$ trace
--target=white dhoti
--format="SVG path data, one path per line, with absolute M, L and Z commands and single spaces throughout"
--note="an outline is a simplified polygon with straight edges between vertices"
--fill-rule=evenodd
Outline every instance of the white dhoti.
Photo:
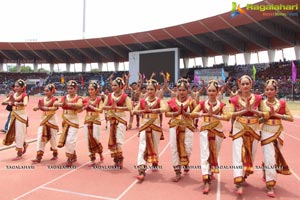
M 262 149 L 264 157 L 264 164 L 265 176 L 266 182 L 272 181 L 276 181 L 277 179 L 276 165 L 275 152 L 274 144 L 272 142 L 268 144 L 262 146 Z M 261 135 L 262 139 L 263 140 L 270 137 L 275 134 L 273 134 L 265 131 L 261 131 Z M 280 149 L 282 147 L 279 143 L 278 145 Z
M 126 130 L 126 126 L 124 124 L 120 123 L 117 126 L 116 134 L 116 138 L 117 146 L 119 150 L 122 150 L 122 146 L 124 142 L 124 139 Z M 108 120 L 108 133 L 110 133 L 110 123 Z
M 67 157 L 70 157 L 71 155 L 75 155 L 75 151 L 77 139 L 78 130 L 79 124 L 79 120 L 77 114 L 64 114 L 63 119 L 64 117 L 65 122 L 62 123 L 67 123 L 69 127 L 67 131 L 64 145 L 65 147 L 65 151 L 67 155 Z M 61 141 L 59 141 L 59 146 L 61 146 Z M 65 126 L 67 126 L 66 124 Z M 63 128 L 64 130 L 64 127 Z M 62 135 L 61 136 L 62 138 Z
M 38 130 L 37 139 L 37 151 L 45 151 L 45 147 L 47 143 L 42 141 L 43 131 L 43 126 L 39 126 Z M 50 131 L 51 137 L 49 141 L 50 142 L 51 150 L 57 150 L 57 130 L 53 128 L 50 128 Z M 52 118 L 47 121 L 52 124 L 57 126 L 57 123 L 56 116 L 53 116 Z
M 211 167 L 209 162 L 208 161 L 210 155 L 209 144 L 208 131 L 206 130 L 200 132 L 200 142 L 201 160 L 201 167 L 202 175 L 211 175 L 210 167 Z M 216 152 L 216 156 L 218 157 L 222 142 L 223 142 L 223 138 L 218 136 L 215 136 L 215 142 Z M 223 131 L 221 130 L 220 130 L 218 131 Z
M 274 187 L 276 183 L 277 179 L 277 173 L 279 173 L 284 175 L 288 175 L 292 174 L 281 152 L 281 150 L 283 143 L 284 136 L 283 129 L 282 125 L 272 126 L 264 124 L 262 127 L 261 135 L 262 141 L 262 149 L 264 157 L 264 168 L 266 183 L 267 186 Z
M 170 144 L 171 150 L 172 162 L 173 166 L 177 166 L 180 165 L 180 161 L 179 154 L 177 147 L 177 142 L 176 138 L 177 134 L 176 131 L 176 127 L 174 127 L 169 129 L 170 137 Z M 186 128 L 185 131 L 185 137 L 184 142 L 185 148 L 188 158 L 190 157 L 192 150 L 193 137 L 193 133 L 190 129 Z
M 26 131 L 27 127 L 26 127 L 27 125 L 23 123 L 16 119 L 15 122 L 15 127 L 16 133 L 15 138 L 16 148 L 18 149 L 22 149 L 25 141 Z M 23 115 L 25 114 L 21 115 L 18 116 L 22 117 L 25 120 L 27 120 L 27 115 Z
M 137 159 L 137 165 L 146 165 L 147 161 L 146 161 L 144 156 L 146 149 L 146 131 L 142 131 L 141 133 L 140 131 L 139 140 L 138 154 Z M 158 157 L 158 150 L 159 142 L 161 137 L 161 133 L 153 130 L 152 131 L 151 135 L 152 134 L 154 149 Z
M 66 137 L 65 149 L 66 153 L 70 154 L 74 154 L 75 152 L 76 145 L 77 139 L 77 137 L 78 129 L 71 126 L 70 125 L 68 132 L 67 139 Z
M 233 172 L 235 183 L 242 182 L 245 175 L 244 167 L 242 159 L 242 154 L 243 138 L 241 137 L 238 138 L 233 140 L 232 148 L 233 158 Z M 236 121 L 235 121 L 233 126 L 233 130 L 232 135 L 233 137 L 242 130 L 241 128 L 242 126 L 240 122 Z M 252 153 L 251 151 L 252 157 L 252 165 L 254 162 L 256 153 L 258 142 L 258 140 L 254 139 L 252 146 Z M 248 125 L 255 133 L 259 138 L 260 133 L 259 130 L 259 124 L 257 123 L 253 124 L 250 124 Z
M 100 141 L 100 133 L 101 125 L 95 124 L 93 124 L 93 135 L 92 133 L 93 138 L 94 138 L 98 141 Z M 89 146 L 89 141 L 88 136 L 89 138 L 88 134 L 89 136 L 88 129 L 88 124 L 84 124 L 84 135 L 87 146 Z M 89 151 L 89 155 L 90 155 L 93 153 Z

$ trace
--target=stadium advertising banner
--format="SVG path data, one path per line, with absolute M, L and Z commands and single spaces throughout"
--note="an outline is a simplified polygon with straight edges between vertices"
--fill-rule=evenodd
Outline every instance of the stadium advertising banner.
M 222 79 L 223 81 L 227 73 L 224 74 L 224 69 L 222 68 L 213 68 L 209 69 L 205 68 L 206 69 L 199 69 L 194 71 L 194 83 L 199 85 L 201 82 L 201 80 L 205 80 L 203 81 L 207 82 L 213 79 L 221 81 Z

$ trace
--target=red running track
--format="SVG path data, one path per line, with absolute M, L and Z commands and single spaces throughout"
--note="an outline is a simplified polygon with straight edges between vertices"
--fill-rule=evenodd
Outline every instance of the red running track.
M 148 171 L 144 182 L 139 184 L 136 180 L 137 171 L 134 167 L 136 163 L 138 146 L 137 129 L 127 131 L 125 141 L 123 148 L 125 158 L 124 163 L 124 168 L 120 170 L 107 169 L 114 164 L 107 149 L 108 134 L 105 128 L 105 122 L 103 122 L 101 136 L 101 141 L 104 147 L 104 152 L 105 159 L 103 163 L 97 163 L 98 168 L 93 169 L 88 167 L 89 160 L 87 148 L 83 134 L 83 129 L 79 129 L 79 135 L 76 150 L 78 158 L 74 169 L 59 169 L 59 167 L 64 165 L 66 160 L 64 152 L 64 149 L 59 149 L 59 159 L 56 161 L 49 161 L 52 155 L 48 145 L 41 164 L 31 165 L 31 159 L 35 158 L 36 150 L 36 142 L 31 143 L 26 154 L 22 160 L 18 161 L 10 161 L 16 154 L 15 149 L 12 148 L 0 151 L 0 182 L 1 200 L 22 199 L 50 199 L 63 200 L 70 199 L 75 200 L 80 199 L 120 199 L 124 200 L 141 199 L 170 199 L 174 200 L 191 199 L 271 199 L 266 194 L 265 185 L 262 181 L 262 172 L 259 168 L 247 180 L 248 186 L 245 187 L 244 194 L 239 197 L 234 193 L 235 189 L 233 182 L 233 175 L 232 170 L 223 169 L 212 183 L 210 193 L 207 195 L 202 194 L 202 179 L 200 169 L 195 169 L 190 171 L 189 175 L 184 175 L 180 182 L 175 183 L 170 180 L 174 175 L 171 163 L 171 158 L 170 147 L 168 141 L 168 127 L 167 123 L 168 119 L 165 119 L 163 125 L 165 140 L 160 142 L 160 164 L 163 168 L 157 172 Z M 276 198 L 284 200 L 288 199 L 292 200 L 300 198 L 300 164 L 296 150 L 300 143 L 300 136 L 295 131 L 300 129 L 300 119 L 296 118 L 294 123 L 284 123 L 285 131 L 285 144 L 283 150 L 286 160 L 292 170 L 293 174 L 288 176 L 278 175 L 278 180 L 276 188 Z M 32 107 L 37 103 L 37 97 L 31 97 L 29 105 L 27 109 L 29 114 L 29 126 L 26 139 L 31 141 L 35 139 L 41 113 L 32 111 Z M 220 165 L 227 166 L 232 166 L 231 139 L 227 137 L 223 143 L 220 154 Z M 190 165 L 196 167 L 200 166 L 199 132 L 195 132 L 194 136 L 193 149 Z M 0 114 L 0 129 L 4 125 L 7 114 L 3 105 Z M 262 159 L 262 155 L 261 148 L 258 148 L 256 158 L 255 166 L 260 166 Z M 230 126 L 229 122 L 224 122 L 224 129 L 227 136 Z M 0 135 L 1 142 L 4 135 Z M 20 167 L 29 169 L 15 169 Z M 84 114 L 82 113 L 82 123 Z M 4 148 L 2 144 L 0 148 Z

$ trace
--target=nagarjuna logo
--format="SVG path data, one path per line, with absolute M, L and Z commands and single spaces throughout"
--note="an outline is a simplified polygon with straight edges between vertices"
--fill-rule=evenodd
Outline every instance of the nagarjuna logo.
M 245 14 L 247 9 L 247 11 L 257 11 L 261 12 L 264 16 L 298 16 L 297 10 L 298 12 L 299 8 L 299 7 L 297 3 L 295 4 L 269 4 L 265 5 L 249 4 L 246 5 L 246 8 L 242 9 L 240 6 L 240 4 L 235 3 L 237 2 L 232 2 L 231 18 L 233 18 L 238 15 L 241 14 Z

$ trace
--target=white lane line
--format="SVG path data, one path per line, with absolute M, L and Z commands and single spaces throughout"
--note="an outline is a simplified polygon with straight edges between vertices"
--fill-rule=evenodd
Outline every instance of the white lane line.
M 289 126 L 300 127 L 299 125 L 298 125 L 294 122 L 288 122 L 284 125 L 287 126 Z
M 300 141 L 300 139 L 292 135 L 285 133 L 283 134 L 286 135 Z
M 99 199 L 110 200 L 116 200 L 113 198 L 102 196 L 93 195 L 84 193 L 75 192 L 67 190 L 63 190 L 55 188 L 47 187 L 41 187 L 41 189 L 42 189 L 58 192 L 69 194 L 80 196 L 86 197 Z
M 120 195 L 116 198 L 116 200 L 120 200 L 134 185 L 139 181 L 137 180 L 133 181 Z M 164 148 L 159 155 L 159 157 L 164 153 L 170 144 L 169 142 Z
M 120 195 L 116 198 L 116 200 L 120 200 L 134 185 L 139 181 L 137 180 L 133 181 Z
M 66 173 L 61 175 L 61 176 L 56 177 L 56 178 L 49 181 L 29 191 L 15 198 L 15 200 L 21 199 L 21 198 L 26 196 L 31 193 L 41 188 L 58 180 L 76 171 L 81 168 L 90 163 L 90 161 L 87 162 L 81 165 L 75 169 L 72 170 Z M 134 134 L 134 135 L 127 139 L 124 143 L 124 144 L 128 142 L 135 137 L 137 137 L 137 134 Z M 109 151 L 107 151 L 103 154 L 105 154 L 109 153 Z
M 290 170 L 292 173 L 296 178 L 297 179 L 299 180 L 297 181 L 300 181 L 300 177 L 290 168 Z
M 219 172 L 217 176 L 217 187 L 216 200 L 220 200 L 221 198 L 220 197 L 221 183 L 221 170 L 219 170 Z M 220 163 L 220 159 L 218 157 L 218 163 Z

